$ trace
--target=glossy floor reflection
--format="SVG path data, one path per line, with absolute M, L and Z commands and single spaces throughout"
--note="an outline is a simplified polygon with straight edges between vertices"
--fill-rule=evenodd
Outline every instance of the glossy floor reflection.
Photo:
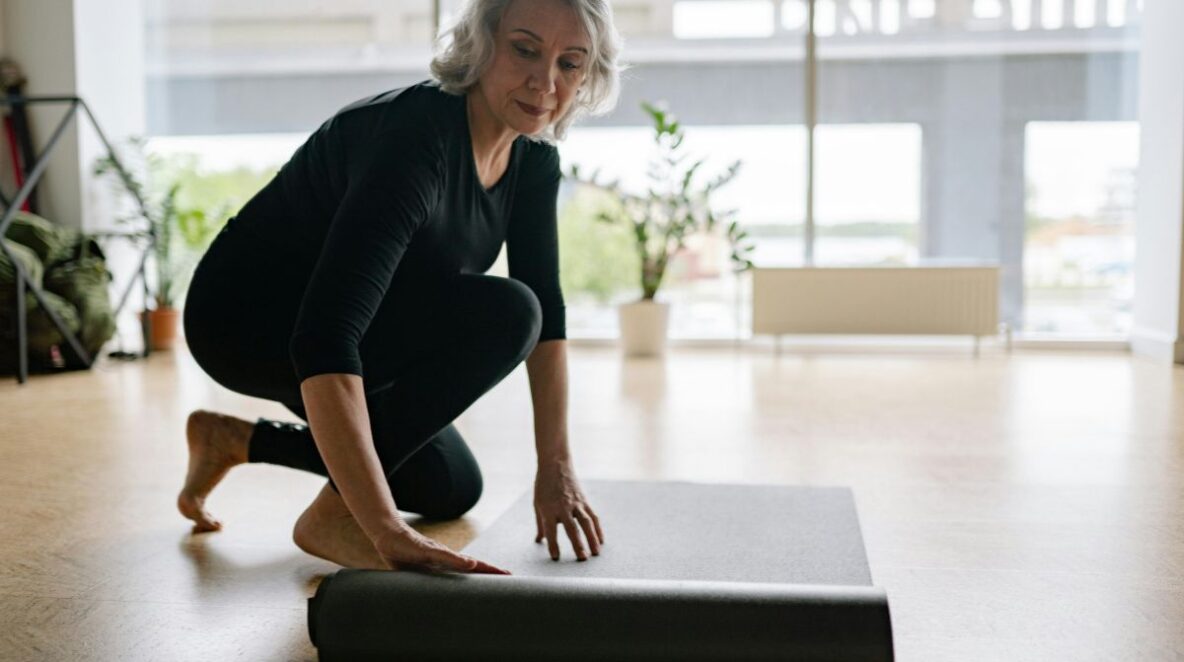
M 986 353 L 980 358 L 940 349 L 772 352 L 755 349 L 674 349 L 665 360 L 624 360 L 611 348 L 576 347 L 571 350 L 570 431 L 579 476 L 589 478 L 840 485 L 854 487 L 874 580 L 889 590 L 900 660 L 1157 660 L 1184 658 L 1184 402 L 1184 371 L 1120 354 Z M 75 659 L 166 660 L 310 660 L 305 599 L 335 566 L 304 554 L 290 542 L 291 525 L 324 480 L 281 467 L 253 464 L 234 469 L 208 502 L 224 531 L 193 536 L 173 505 L 186 465 L 184 418 L 193 408 L 292 419 L 280 406 L 229 393 L 206 378 L 183 348 L 136 363 L 103 363 L 89 372 L 36 377 L 22 388 L 9 379 L 0 382 L 0 659 L 11 660 Z M 416 526 L 454 549 L 463 547 L 532 484 L 535 452 L 525 369 L 519 368 L 457 421 L 485 471 L 485 496 L 463 520 Z

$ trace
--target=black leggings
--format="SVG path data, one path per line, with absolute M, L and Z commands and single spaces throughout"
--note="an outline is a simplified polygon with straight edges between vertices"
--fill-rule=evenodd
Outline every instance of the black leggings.
M 470 509 L 481 496 L 483 484 L 479 466 L 452 421 L 514 369 L 533 350 L 541 329 L 541 310 L 536 295 L 518 280 L 475 274 L 454 274 L 429 282 L 402 283 L 395 280 L 359 346 L 367 406 L 375 448 L 398 508 L 434 519 L 455 519 Z M 308 271 L 279 264 L 230 221 L 204 256 L 193 275 L 184 310 L 184 331 L 192 355 L 205 372 L 219 384 L 237 393 L 277 401 L 307 422 L 299 385 L 288 355 L 288 344 Z M 282 465 L 330 477 L 308 426 L 258 418 L 250 440 L 249 461 Z

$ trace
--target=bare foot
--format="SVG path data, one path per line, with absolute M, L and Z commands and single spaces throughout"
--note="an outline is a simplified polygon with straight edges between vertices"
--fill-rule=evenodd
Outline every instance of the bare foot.
M 222 524 L 205 511 L 204 502 L 209 493 L 233 466 L 246 462 L 248 445 L 254 424 L 234 417 L 199 409 L 191 413 L 187 421 L 186 431 L 189 450 L 188 470 L 184 485 L 177 499 L 177 507 L 185 517 L 194 521 L 193 533 L 221 530 Z
M 382 560 L 370 539 L 360 527 L 341 497 L 326 483 L 316 498 L 298 519 L 293 530 L 293 539 L 297 546 L 307 553 L 348 568 L 360 568 L 388 570 L 389 566 Z

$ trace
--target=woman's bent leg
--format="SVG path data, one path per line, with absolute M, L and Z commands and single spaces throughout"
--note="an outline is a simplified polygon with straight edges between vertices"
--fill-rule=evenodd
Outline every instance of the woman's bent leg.
M 449 424 L 403 462 L 388 479 L 392 495 L 399 509 L 435 519 L 450 519 L 458 517 L 475 505 L 482 492 L 483 480 L 479 466 L 460 433 L 453 424 Z M 329 478 L 329 473 L 318 451 L 308 426 L 259 418 L 250 442 L 247 462 L 263 462 L 308 471 Z M 330 477 L 328 485 L 337 492 L 336 486 Z
M 367 403 L 376 451 L 387 475 L 396 504 L 401 509 L 444 520 L 461 515 L 475 504 L 483 489 L 479 467 L 452 421 L 514 369 L 533 350 L 541 325 L 541 313 L 535 295 L 519 281 L 485 275 L 458 275 L 445 283 L 413 291 L 395 291 L 382 306 L 359 348 L 366 376 Z M 256 421 L 249 448 L 249 461 L 273 463 L 329 476 L 308 426 L 263 419 Z M 280 401 L 307 421 L 302 405 L 287 398 Z M 253 384 L 252 389 L 284 393 L 286 386 Z M 260 372 L 251 372 L 251 379 L 258 383 Z

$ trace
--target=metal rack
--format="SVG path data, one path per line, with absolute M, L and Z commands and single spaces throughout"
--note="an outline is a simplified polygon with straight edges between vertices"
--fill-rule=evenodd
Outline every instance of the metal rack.
M 47 167 L 49 156 L 80 107 L 105 147 L 124 185 L 136 201 L 144 218 L 148 218 L 145 203 L 131 182 L 129 175 L 119 160 L 87 104 L 78 96 L 28 96 L 11 94 L 0 98 L 0 107 L 62 103 L 69 104 L 66 112 L 26 176 L 24 183 L 10 200 L 0 192 L 0 204 L 5 208 L 0 218 L 0 238 L 5 237 L 9 226 Z M 4 243 L 0 240 L 0 250 L 13 263 L 16 274 L 17 380 L 21 385 L 28 380 L 28 351 L 26 294 L 31 293 L 64 339 L 68 348 L 87 369 L 96 361 L 85 349 L 78 338 L 48 304 L 41 287 L 32 282 L 28 273 Z M 147 235 L 148 243 L 141 254 L 138 266 L 124 290 L 114 311 L 116 318 L 122 310 L 137 280 L 142 284 L 145 301 L 150 297 L 146 273 L 147 260 L 156 240 L 155 229 L 149 222 L 147 233 L 133 233 L 138 236 Z M 150 354 L 150 323 L 148 314 L 141 315 L 144 358 Z M 104 233 L 104 236 L 119 236 L 119 233 Z

